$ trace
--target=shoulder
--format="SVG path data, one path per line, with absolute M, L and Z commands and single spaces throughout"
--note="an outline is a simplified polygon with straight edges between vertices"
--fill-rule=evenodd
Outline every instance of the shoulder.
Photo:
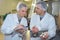
M 50 15 L 52 14 L 47 13 L 48 19 L 51 20 L 55 20 L 54 16 Z
M 14 14 L 8 14 L 8 16 L 18 15 L 16 13 Z
M 12 17 L 18 14 L 8 14 L 7 17 Z

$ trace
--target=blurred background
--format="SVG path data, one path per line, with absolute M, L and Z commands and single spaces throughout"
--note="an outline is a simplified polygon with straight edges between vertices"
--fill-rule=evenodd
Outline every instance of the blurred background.
M 0 0 L 0 29 L 1 27 L 1 26 L 4 20 L 7 15 L 12 13 L 16 13 L 16 9 L 17 3 L 21 1 L 25 3 L 28 7 L 30 10 L 33 0 Z M 60 32 L 60 0 L 36 0 L 39 1 L 45 1 L 47 4 L 48 10 L 47 8 L 48 13 L 49 13 L 55 17 L 57 27 L 57 31 Z M 4 35 L 0 32 L 0 40 L 3 40 Z M 30 14 L 28 10 L 29 16 L 30 19 L 30 17 L 32 13 L 31 12 Z M 32 9 L 31 10 L 32 12 Z

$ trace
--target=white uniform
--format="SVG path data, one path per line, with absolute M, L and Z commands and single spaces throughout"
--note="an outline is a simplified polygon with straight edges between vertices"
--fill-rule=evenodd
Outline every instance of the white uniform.
M 48 39 L 49 39 L 55 36 L 56 34 L 56 26 L 54 17 L 46 12 L 43 18 L 42 19 L 41 21 L 40 19 L 40 15 L 34 14 L 31 16 L 30 27 L 31 30 L 33 26 L 36 26 L 39 30 L 40 31 L 44 30 L 42 31 L 47 30 L 48 30 L 48 35 L 49 35 Z M 30 40 L 38 40 L 36 38 L 34 39 L 34 38 Z M 38 38 L 40 40 L 41 38 L 40 39 Z
M 19 34 L 17 34 L 12 37 L 11 33 L 15 31 L 14 30 L 19 23 L 18 19 L 17 14 L 11 14 L 7 15 L 7 16 L 1 28 L 1 31 L 5 36 L 4 40 L 21 40 L 21 38 L 17 35 Z M 20 24 L 23 24 L 21 25 L 27 26 L 27 22 L 26 18 L 23 17 L 21 20 Z M 9 36 L 9 34 L 10 34 L 10 35 Z

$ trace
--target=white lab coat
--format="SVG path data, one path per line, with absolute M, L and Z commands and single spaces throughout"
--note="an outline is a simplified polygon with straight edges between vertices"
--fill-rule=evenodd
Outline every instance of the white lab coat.
M 48 39 L 49 39 L 55 36 L 56 34 L 56 26 L 54 17 L 46 12 L 42 20 L 40 20 L 40 16 L 35 13 L 31 16 L 30 27 L 31 30 L 33 26 L 36 26 L 39 30 L 40 31 L 44 30 L 48 30 L 48 35 L 49 35 Z M 36 38 L 34 39 L 30 39 L 33 40 L 38 40 Z M 40 39 L 41 39 L 41 38 L 40 37 Z
M 4 40 L 21 40 L 20 36 L 19 38 L 18 35 L 17 33 L 13 38 L 12 35 L 9 35 L 10 34 L 13 32 L 14 32 L 14 30 L 19 23 L 17 16 L 17 14 L 10 14 L 8 15 L 7 16 L 5 20 L 2 25 L 1 30 L 1 31 L 4 35 L 5 36 Z M 27 26 L 27 21 L 25 17 L 24 16 L 21 20 L 20 24 L 25 25 L 23 26 Z M 8 35 L 7 35 L 7 34 L 8 34 Z

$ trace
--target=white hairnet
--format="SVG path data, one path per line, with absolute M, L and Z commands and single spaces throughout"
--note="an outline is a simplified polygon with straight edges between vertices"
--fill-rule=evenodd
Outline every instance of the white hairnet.
M 17 5 L 16 10 L 18 11 L 23 7 L 27 7 L 27 5 L 23 4 L 25 3 L 19 2 Z
M 16 10 L 19 11 L 19 6 L 21 3 L 20 1 L 17 5 Z
M 36 5 L 40 5 L 43 10 L 46 11 L 47 9 L 47 7 L 46 2 L 42 1 L 38 2 L 37 1 Z

